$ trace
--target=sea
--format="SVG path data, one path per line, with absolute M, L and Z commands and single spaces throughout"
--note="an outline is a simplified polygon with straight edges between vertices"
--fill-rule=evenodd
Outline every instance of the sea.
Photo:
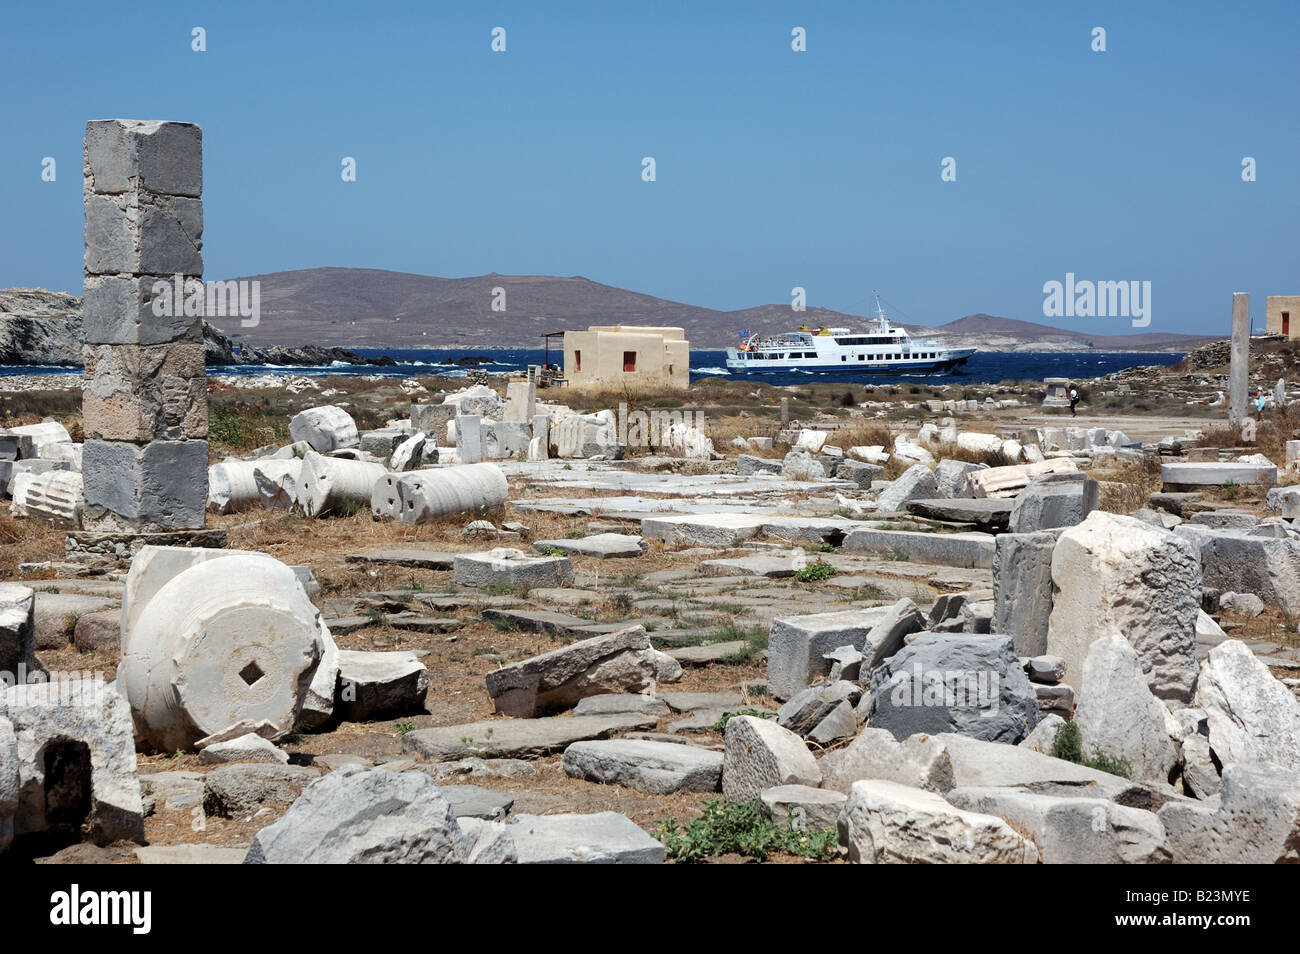
M 748 375 L 727 371 L 723 350 L 692 350 L 691 355 L 691 382 L 712 378 L 754 380 L 780 386 L 824 382 L 886 383 L 925 378 L 950 379 L 955 383 L 989 383 L 1061 377 L 1084 381 L 1135 366 L 1174 364 L 1184 356 L 1180 353 L 1094 352 L 976 352 L 965 365 L 945 374 L 854 374 L 835 369 L 817 372 L 804 370 Z M 510 375 L 523 372 L 529 365 L 543 363 L 544 353 L 541 349 L 505 349 L 483 350 L 449 349 L 353 349 L 357 354 L 368 357 L 388 356 L 398 363 L 392 366 L 361 365 L 338 362 L 325 366 L 306 367 L 296 366 L 255 365 L 208 368 L 209 376 L 305 375 L 376 376 L 403 378 L 427 375 L 462 377 L 473 367 L 492 375 Z M 0 366 L 0 377 L 14 375 L 79 374 L 81 369 L 38 366 Z M 468 357 L 480 360 L 465 366 L 455 363 Z M 562 360 L 553 349 L 550 354 L 551 361 Z

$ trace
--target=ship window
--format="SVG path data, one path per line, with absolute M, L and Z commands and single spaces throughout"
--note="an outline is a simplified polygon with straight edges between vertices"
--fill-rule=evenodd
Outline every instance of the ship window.
M 841 358 L 842 362 L 845 361 L 847 361 L 847 356 L 843 356 L 842 354 Z
M 865 360 L 865 354 L 859 354 L 858 356 L 858 360 L 861 361 Z

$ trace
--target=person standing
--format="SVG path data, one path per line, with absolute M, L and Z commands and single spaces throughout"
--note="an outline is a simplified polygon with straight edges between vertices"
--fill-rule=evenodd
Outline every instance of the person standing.
M 1255 401 L 1257 417 L 1261 424 L 1264 420 L 1264 413 L 1266 405 L 1266 398 L 1264 389 L 1262 387 L 1258 389 L 1257 397 Z
M 1069 405 L 1072 417 L 1077 417 L 1076 407 L 1079 402 L 1079 392 L 1073 387 L 1071 387 L 1069 393 Z

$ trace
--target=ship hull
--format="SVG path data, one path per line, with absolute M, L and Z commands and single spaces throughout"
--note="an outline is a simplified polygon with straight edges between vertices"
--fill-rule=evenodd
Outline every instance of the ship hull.
M 933 359 L 904 359 L 875 361 L 807 359 L 765 360 L 746 359 L 735 349 L 728 349 L 726 366 L 732 373 L 758 375 L 796 371 L 820 373 L 879 375 L 932 374 L 947 373 L 965 364 L 976 349 L 955 349 Z

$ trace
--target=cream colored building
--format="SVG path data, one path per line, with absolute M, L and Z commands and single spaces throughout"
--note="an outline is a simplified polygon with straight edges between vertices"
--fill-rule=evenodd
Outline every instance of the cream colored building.
M 689 387 L 689 343 L 684 336 L 684 329 L 677 327 L 591 326 L 585 331 L 567 331 L 564 336 L 564 371 L 569 387 L 669 387 L 685 389 Z
M 1290 339 L 1300 338 L 1300 296 L 1267 296 L 1266 301 L 1266 333 L 1272 335 L 1284 335 Z

